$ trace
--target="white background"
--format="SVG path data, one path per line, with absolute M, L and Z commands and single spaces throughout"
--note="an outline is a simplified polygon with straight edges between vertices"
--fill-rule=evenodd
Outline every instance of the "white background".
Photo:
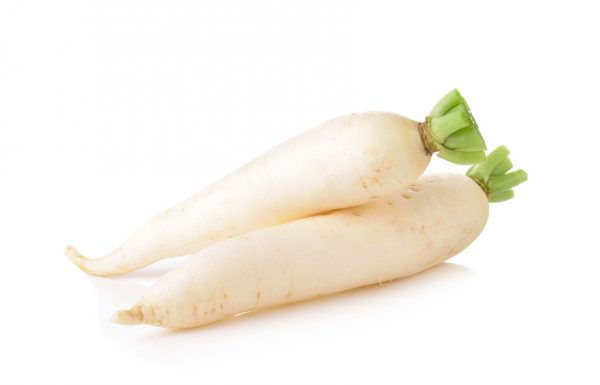
M 350 383 L 461 384 L 552 383 L 600 383 L 600 256 L 597 250 L 598 231 L 599 51 L 600 29 L 592 1 L 412 2 L 142 1 L 4 1 L 0 4 L 0 346 L 2 383 L 120 384 L 189 383 L 221 384 Z M 469 248 L 442 266 L 405 280 L 255 314 L 193 330 L 169 331 L 149 326 L 123 327 L 108 322 L 113 311 L 129 307 L 149 285 L 182 260 L 174 259 L 117 279 L 92 278 L 75 268 L 61 253 L 65 244 L 72 243 L 89 256 L 99 256 L 117 246 L 138 224 L 287 138 L 337 115 L 368 110 L 388 110 L 417 119 L 424 118 L 435 101 L 455 86 L 466 96 L 490 147 L 505 143 L 511 148 L 513 163 L 529 171 L 531 181 L 517 188 L 515 200 L 493 206 L 486 230 Z M 434 158 L 429 171 L 465 169 Z

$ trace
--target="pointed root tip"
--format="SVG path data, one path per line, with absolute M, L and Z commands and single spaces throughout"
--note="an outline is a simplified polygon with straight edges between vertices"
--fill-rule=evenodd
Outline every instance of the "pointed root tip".
M 141 324 L 142 320 L 139 314 L 134 313 L 129 310 L 122 310 L 118 311 L 112 316 L 111 321 L 118 324 L 123 325 L 134 325 Z
M 85 259 L 75 248 L 69 245 L 67 245 L 64 250 L 64 254 L 76 265 L 82 269 L 83 269 L 83 262 Z
M 97 276 L 107 277 L 112 275 L 112 272 L 108 272 L 95 268 L 88 263 L 89 259 L 81 254 L 78 250 L 71 246 L 67 245 L 64 250 L 64 254 L 79 268 L 83 271 L 89 274 Z

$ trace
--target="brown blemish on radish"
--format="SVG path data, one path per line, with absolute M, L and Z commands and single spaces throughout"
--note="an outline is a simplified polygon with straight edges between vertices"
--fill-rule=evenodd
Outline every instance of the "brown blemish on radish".
M 360 180 L 361 184 L 364 189 L 368 189 L 369 187 L 376 186 L 381 186 L 382 184 L 378 177 L 376 176 L 372 176 L 374 177 L 361 177 Z
M 396 163 L 396 162 L 392 160 L 388 160 L 388 161 L 381 162 L 380 164 L 376 165 L 374 169 L 375 173 L 379 174 L 387 172 L 391 170 L 395 167 Z

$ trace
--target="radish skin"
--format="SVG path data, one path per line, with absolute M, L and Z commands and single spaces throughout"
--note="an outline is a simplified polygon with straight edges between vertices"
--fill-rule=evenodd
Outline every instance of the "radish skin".
M 230 239 L 199 251 L 180 266 L 163 277 L 130 310 L 118 311 L 112 321 L 122 324 L 147 324 L 171 328 L 184 328 L 200 326 L 245 312 L 303 300 L 412 275 L 436 265 L 453 256 L 468 246 L 484 228 L 488 217 L 488 198 L 480 186 L 470 178 L 459 174 L 435 174 L 420 178 L 417 183 L 395 194 L 379 198 L 360 206 L 335 211 L 256 231 Z
M 95 275 L 114 275 L 129 272 L 167 257 L 190 254 L 208 245 L 248 231 L 283 223 L 334 209 L 358 205 L 374 198 L 402 188 L 416 180 L 428 165 L 430 157 L 424 150 L 415 121 L 390 113 L 363 113 L 337 118 L 284 143 L 174 207 L 160 214 L 137 230 L 124 244 L 111 254 L 99 259 L 84 259 L 73 247 L 67 247 L 66 253 L 82 270 Z
M 158 215 L 139 228 L 115 251 L 101 258 L 88 259 L 71 246 L 66 247 L 65 254 L 81 269 L 93 275 L 108 276 L 122 274 L 138 269 L 165 258 L 190 254 L 214 243 L 258 229 L 284 223 L 337 209 L 359 205 L 375 198 L 396 192 L 414 182 L 426 169 L 432 152 L 439 151 L 441 156 L 458 163 L 472 163 L 481 159 L 485 146 L 466 103 L 457 91 L 452 91 L 437 104 L 432 113 L 423 124 L 396 114 L 381 112 L 369 112 L 339 117 L 314 128 L 280 145 L 172 208 Z

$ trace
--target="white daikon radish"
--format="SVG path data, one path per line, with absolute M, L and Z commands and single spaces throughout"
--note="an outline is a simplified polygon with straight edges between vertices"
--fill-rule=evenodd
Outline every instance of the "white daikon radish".
M 488 217 L 488 198 L 526 180 L 526 174 L 522 171 L 504 175 L 507 171 L 505 157 L 494 157 L 500 162 L 486 166 L 488 171 L 481 169 L 477 183 L 469 177 L 458 174 L 435 174 L 422 177 L 417 183 L 396 194 L 379 198 L 363 205 L 339 210 L 256 231 L 227 240 L 199 251 L 180 266 L 163 277 L 130 310 L 118 311 L 112 321 L 123 324 L 148 324 L 172 328 L 185 328 L 203 325 L 242 313 L 307 299 L 412 275 L 436 265 L 455 255 L 468 246 L 484 228 Z M 490 175 L 502 163 L 495 179 L 508 176 L 501 186 L 495 182 L 495 190 L 488 185 Z
M 107 276 L 130 272 L 164 258 L 193 253 L 211 244 L 254 230 L 287 222 L 336 209 L 359 205 L 378 197 L 396 192 L 417 180 L 429 163 L 431 154 L 438 151 L 440 156 L 455 163 L 470 164 L 483 160 L 485 145 L 465 100 L 455 89 L 439 101 L 425 121 L 421 123 L 393 113 L 371 112 L 348 115 L 331 120 L 280 145 L 172 208 L 160 214 L 139 228 L 115 251 L 101 258 L 88 259 L 69 245 L 64 252 L 78 267 L 91 274 Z

